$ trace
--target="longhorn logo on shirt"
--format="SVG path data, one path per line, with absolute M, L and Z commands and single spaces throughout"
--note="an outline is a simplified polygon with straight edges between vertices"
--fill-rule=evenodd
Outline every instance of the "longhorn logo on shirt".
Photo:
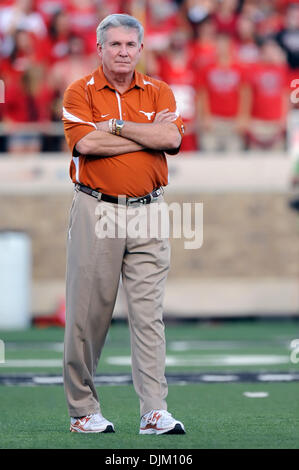
M 154 112 L 150 112 L 152 113 L 145 112 L 141 110 L 139 112 L 144 114 L 150 122 L 151 118 L 151 116 L 156 113 Z

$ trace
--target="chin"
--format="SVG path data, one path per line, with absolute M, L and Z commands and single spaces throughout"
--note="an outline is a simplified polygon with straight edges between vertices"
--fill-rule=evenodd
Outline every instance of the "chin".
M 124 65 L 120 65 L 115 68 L 116 72 L 131 72 L 133 70 L 132 66 Z

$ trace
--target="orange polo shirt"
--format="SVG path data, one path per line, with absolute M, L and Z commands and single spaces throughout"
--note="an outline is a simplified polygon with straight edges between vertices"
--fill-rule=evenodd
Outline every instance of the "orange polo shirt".
M 143 196 L 158 187 L 168 185 L 168 173 L 167 162 L 164 152 L 147 149 L 140 151 L 123 154 L 111 157 L 90 157 L 79 154 L 75 148 L 76 143 L 87 134 L 96 130 L 95 123 L 108 120 L 113 118 L 142 123 L 154 122 L 155 114 L 167 108 L 172 112 L 176 112 L 176 104 L 174 96 L 169 86 L 164 82 L 157 80 L 135 71 L 130 88 L 123 94 L 119 93 L 107 80 L 100 66 L 95 72 L 71 84 L 64 93 L 63 117 L 66 140 L 72 153 L 72 158 L 70 166 L 70 175 L 73 183 L 81 183 L 103 193 L 115 196 L 122 195 L 133 197 Z M 182 136 L 184 131 L 183 123 L 178 113 L 175 122 Z

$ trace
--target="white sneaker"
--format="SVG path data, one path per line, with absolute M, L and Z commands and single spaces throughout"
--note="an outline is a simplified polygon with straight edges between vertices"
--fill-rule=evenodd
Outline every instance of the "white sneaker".
M 105 433 L 114 432 L 114 425 L 103 417 L 100 413 L 96 413 L 98 414 L 93 414 L 85 416 L 81 418 L 71 418 L 71 422 L 70 429 L 71 432 L 90 433 L 101 433 L 101 432 Z
M 183 423 L 174 419 L 170 413 L 165 410 L 152 410 L 141 418 L 140 426 L 140 430 L 139 434 L 185 434 L 185 431 Z

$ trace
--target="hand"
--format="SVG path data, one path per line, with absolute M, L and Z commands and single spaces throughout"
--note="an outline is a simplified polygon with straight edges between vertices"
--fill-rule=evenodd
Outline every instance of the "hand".
M 172 122 L 176 120 L 177 118 L 177 116 L 175 112 L 170 112 L 167 108 L 157 113 L 155 117 L 153 122 L 155 123 L 168 122 Z

